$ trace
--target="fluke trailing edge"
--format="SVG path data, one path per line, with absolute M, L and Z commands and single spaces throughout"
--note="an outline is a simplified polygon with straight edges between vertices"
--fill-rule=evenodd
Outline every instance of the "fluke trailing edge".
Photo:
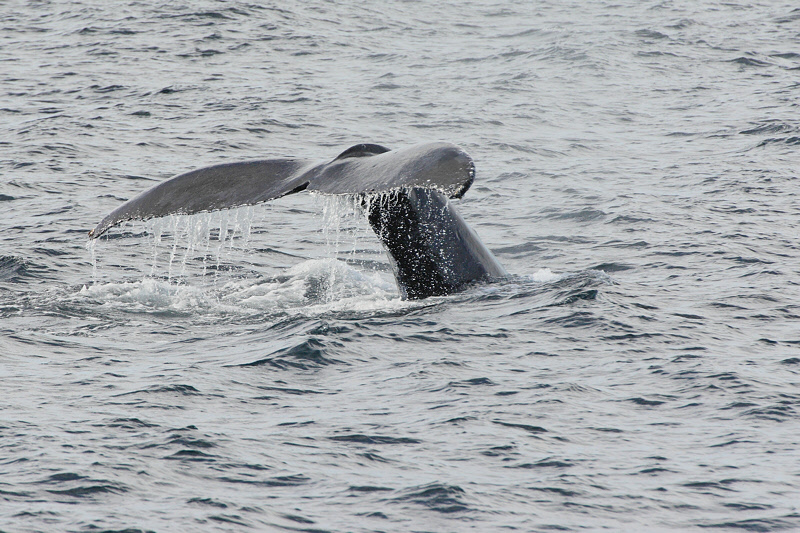
M 449 202 L 448 198 L 459 198 L 468 190 L 474 178 L 474 165 L 470 156 L 453 144 L 439 142 L 418 145 L 395 151 L 373 144 L 360 144 L 347 149 L 332 161 L 322 163 L 299 159 L 270 159 L 214 165 L 181 174 L 157 185 L 125 203 L 104 218 L 89 234 L 93 239 L 99 237 L 111 227 L 127 220 L 146 219 L 174 214 L 190 214 L 256 204 L 305 190 L 361 197 L 370 224 L 388 252 L 402 298 L 417 299 L 456 292 L 476 281 L 488 281 L 506 276 L 504 269 Z

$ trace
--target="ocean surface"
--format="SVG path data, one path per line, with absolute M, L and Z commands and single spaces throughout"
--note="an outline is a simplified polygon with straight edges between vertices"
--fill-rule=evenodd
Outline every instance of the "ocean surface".
M 432 1 L 187 2 L 9 1 L 0 7 L 0 532 L 199 531 L 377 532 L 516 531 L 800 531 L 800 9 L 795 1 Z M 275 156 L 329 160 L 354 143 L 371 142 L 397 149 L 436 139 L 456 143 L 474 157 L 476 182 L 456 207 L 511 275 L 448 297 L 401 301 L 386 255 L 357 207 L 347 199 L 300 194 L 250 208 L 125 224 L 91 245 L 86 233 L 122 202 L 174 174 L 217 163 Z

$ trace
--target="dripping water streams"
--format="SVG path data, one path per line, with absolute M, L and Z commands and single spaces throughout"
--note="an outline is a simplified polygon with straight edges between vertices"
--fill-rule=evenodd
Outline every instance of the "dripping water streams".
M 148 269 L 140 273 L 139 280 L 124 286 L 146 305 L 182 309 L 194 302 L 207 307 L 213 302 L 230 312 L 231 308 L 275 310 L 313 305 L 321 310 L 344 306 L 369 307 L 396 298 L 396 290 L 379 243 L 366 221 L 362 207 L 356 198 L 345 196 L 314 195 L 313 223 L 318 229 L 308 228 L 309 235 L 319 234 L 322 239 L 319 257 L 294 257 L 294 266 L 275 269 L 269 257 L 288 257 L 282 250 L 286 245 L 271 243 L 271 229 L 260 229 L 268 218 L 280 217 L 274 206 L 250 206 L 226 211 L 172 216 L 160 219 L 128 223 L 120 230 L 135 237 L 136 242 L 131 242 L 129 255 L 134 256 L 140 248 L 149 249 Z M 264 242 L 252 248 L 254 227 Z M 113 294 L 120 292 L 112 283 L 105 288 Z M 266 258 L 257 249 L 267 243 Z M 103 243 L 100 247 L 103 252 L 114 252 Z M 103 253 L 95 263 L 103 263 Z
M 93 285 L 97 283 L 97 255 L 96 251 L 97 239 L 88 239 L 85 246 L 88 251 L 89 251 L 92 270 L 92 283 Z

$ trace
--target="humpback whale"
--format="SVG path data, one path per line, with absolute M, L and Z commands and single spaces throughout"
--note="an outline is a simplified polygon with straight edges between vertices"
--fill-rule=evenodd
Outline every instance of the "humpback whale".
M 416 299 L 445 295 L 462 290 L 472 283 L 490 281 L 507 276 L 506 271 L 447 199 L 462 197 L 474 181 L 475 169 L 472 158 L 455 144 L 436 141 L 393 151 L 376 144 L 358 144 L 347 149 L 331 161 L 319 162 L 292 158 L 256 160 L 213 165 L 175 176 L 143 192 L 111 212 L 88 235 L 97 239 L 113 226 L 128 220 L 142 220 L 174 214 L 191 214 L 257 204 L 306 190 L 327 194 L 354 196 L 387 252 L 402 299 Z

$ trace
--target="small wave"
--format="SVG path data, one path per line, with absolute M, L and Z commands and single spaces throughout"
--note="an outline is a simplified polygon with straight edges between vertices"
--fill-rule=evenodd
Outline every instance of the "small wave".
M 195 89 L 195 87 L 181 86 L 172 85 L 161 88 L 156 94 L 170 94 L 187 91 Z
M 535 426 L 526 424 L 514 423 L 506 422 L 498 420 L 494 420 L 493 423 L 502 426 L 511 428 L 520 429 L 532 434 L 545 433 L 548 431 L 544 428 L 539 426 Z
M 310 389 L 301 389 L 285 387 L 259 386 L 259 390 L 271 391 L 291 395 L 321 394 L 325 394 L 324 392 Z M 300 423 L 292 422 L 279 424 L 279 426 L 287 426 L 306 425 L 314 422 L 304 422 Z M 269 397 L 270 400 L 273 397 Z
M 229 8 L 231 9 L 216 11 L 202 11 L 186 13 L 172 14 L 163 14 L 158 18 L 175 18 L 182 19 L 186 21 L 200 21 L 209 19 L 216 21 L 231 20 L 235 18 L 228 15 L 223 11 L 237 15 L 247 15 L 247 12 L 234 8 Z
M 729 61 L 732 63 L 736 63 L 744 67 L 764 67 L 772 65 L 769 62 L 752 58 L 744 57 L 739 57 Z
M 556 460 L 552 460 L 548 458 L 532 463 L 525 463 L 514 465 L 506 466 L 508 468 L 536 469 L 541 468 L 568 468 L 575 465 L 572 463 L 561 461 Z
M 147 428 L 158 427 L 158 425 L 146 422 L 136 418 L 116 418 L 105 424 L 96 424 L 97 427 L 101 427 L 116 428 L 128 430 L 140 430 L 143 428 Z
M 800 136 L 788 136 L 790 137 L 785 137 L 769 138 L 764 140 L 757 145 L 757 147 L 761 147 L 766 146 L 772 144 L 784 144 L 794 146 L 800 145 Z
M 26 283 L 33 280 L 53 277 L 56 273 L 46 266 L 40 265 L 20 256 L 0 256 L 0 283 L 4 282 L 13 283 Z M 46 248 L 38 250 L 38 252 L 43 252 L 47 255 L 51 255 Z M 52 255 L 60 255 L 58 252 Z
M 600 210 L 589 208 L 586 208 L 575 211 L 565 212 L 557 212 L 550 215 L 547 218 L 558 220 L 574 220 L 580 222 L 589 222 L 599 220 L 607 217 L 606 213 Z
M 229 483 L 238 483 L 266 487 L 289 487 L 303 485 L 309 482 L 311 479 L 301 474 L 294 475 L 278 476 L 262 480 L 254 479 L 245 479 L 223 476 L 216 478 L 217 480 Z
M 683 29 L 697 24 L 696 20 L 690 19 L 682 19 L 674 24 L 668 25 L 665 27 L 673 29 Z
M 656 221 L 652 218 L 640 218 L 632 216 L 626 215 L 620 215 L 609 221 L 609 223 L 627 223 L 639 225 L 643 223 L 650 223 Z
M 194 462 L 202 461 L 207 462 L 215 461 L 217 456 L 196 450 L 183 449 L 163 458 L 167 460 L 174 460 Z
M 202 393 L 192 386 L 183 384 L 176 384 L 172 385 L 155 385 L 147 388 L 129 392 L 122 393 L 115 396 L 122 396 L 146 393 L 147 394 L 176 394 L 186 396 L 202 395 Z
M 767 133 L 769 134 L 793 132 L 798 130 L 795 126 L 777 121 L 769 121 L 765 123 L 756 125 L 752 128 L 740 132 L 740 134 L 747 135 L 754 135 Z
M 591 269 L 608 273 L 611 272 L 616 272 L 629 270 L 635 268 L 634 266 L 623 263 L 616 263 L 613 262 L 609 263 L 603 263 L 593 267 Z
M 535 253 L 544 251 L 546 248 L 531 242 L 526 242 L 526 243 L 498 248 L 492 250 L 495 254 L 510 255 L 518 258 L 520 257 L 524 257 L 535 254 Z
M 575 273 L 555 274 L 548 268 L 543 268 L 530 275 L 513 275 L 501 282 L 489 285 L 479 286 L 461 296 L 475 302 L 485 301 L 517 300 L 523 298 L 533 297 L 537 299 L 542 307 L 570 306 L 581 301 L 596 300 L 602 295 L 601 288 L 607 285 L 615 285 L 614 280 L 604 271 L 597 269 L 593 269 Z M 524 314 L 530 312 L 530 308 L 516 312 L 515 314 Z
M 411 502 L 441 513 L 449 513 L 460 512 L 469 510 L 469 508 L 463 500 L 466 494 L 462 488 L 454 485 L 448 485 L 437 483 L 424 485 L 410 488 L 405 490 L 403 494 L 393 499 L 393 501 L 400 502 Z
M 495 384 L 492 380 L 486 377 L 479 378 L 475 378 L 458 381 L 450 381 L 444 389 L 455 388 L 460 388 L 478 386 L 494 386 Z M 439 390 L 444 390 L 442 389 L 436 389 Z
M 793 52 L 787 52 L 785 53 L 780 53 L 770 54 L 770 57 L 777 57 L 783 59 L 800 59 L 800 54 Z
M 24 276 L 27 269 L 24 261 L 22 258 L 13 256 L 0 256 L 0 282 L 6 281 L 11 282 L 16 282 Z
M 794 530 L 800 525 L 800 518 L 795 514 L 779 518 L 757 518 L 738 520 L 723 522 L 706 522 L 698 524 L 701 528 L 716 528 L 726 530 L 741 530 L 751 532 L 764 532 Z
M 556 290 L 549 293 L 550 301 L 549 307 L 568 306 L 582 301 L 597 300 L 601 293 L 599 287 L 606 285 L 614 285 L 614 280 L 603 271 L 599 270 L 590 270 L 573 274 L 565 275 L 549 280 L 550 285 L 549 287 Z M 584 318 L 582 314 L 578 313 L 577 316 Z
M 211 515 L 207 518 L 216 522 L 220 522 L 226 524 L 232 524 L 243 527 L 247 528 L 251 528 L 253 525 L 247 522 L 239 515 Z
M 538 491 L 547 493 L 551 493 L 566 497 L 573 497 L 581 495 L 581 493 L 576 491 L 564 489 L 556 487 L 529 487 L 530 490 Z M 560 530 L 564 530 L 568 528 L 558 526 L 554 526 L 546 529 Z
M 343 442 L 349 442 L 361 444 L 414 444 L 423 442 L 417 439 L 404 437 L 398 437 L 380 436 L 372 435 L 355 434 L 351 435 L 345 435 L 328 437 L 329 440 Z
M 644 29 L 635 31 L 635 35 L 644 39 L 667 39 L 670 37 L 667 35 L 654 30 Z
M 252 362 L 231 366 L 250 367 L 260 367 L 264 366 L 282 370 L 293 368 L 301 370 L 309 370 L 332 364 L 341 363 L 343 362 L 329 357 L 326 343 L 316 338 L 310 338 L 294 346 L 276 351 L 261 359 Z
M 677 54 L 673 52 L 666 52 L 659 50 L 652 50 L 646 52 L 644 51 L 636 52 L 636 57 L 682 57 Z
M 638 397 L 634 397 L 627 400 L 638 405 L 649 407 L 653 407 L 661 405 L 665 403 L 664 401 L 656 400 L 648 400 L 644 398 Z
M 188 504 L 197 504 L 219 508 L 228 508 L 228 505 L 222 502 L 217 501 L 211 498 L 199 498 L 195 497 L 188 500 L 187 501 Z
M 749 410 L 743 413 L 744 416 L 777 422 L 783 422 L 797 417 L 797 413 L 791 405 L 776 404 L 765 407 L 761 407 Z
M 350 486 L 347 490 L 354 492 L 373 492 L 392 491 L 393 489 L 387 487 L 369 486 Z
M 78 498 L 88 498 L 103 494 L 112 493 L 122 493 L 127 492 L 126 488 L 118 484 L 110 484 L 83 485 L 68 489 L 60 490 L 47 490 L 47 492 L 58 495 L 75 497 Z
M 105 93 L 117 91 L 126 89 L 127 87 L 120 85 L 111 85 L 107 86 L 93 85 L 88 88 L 97 93 Z
M 795 21 L 800 20 L 800 8 L 795 8 L 786 15 L 778 18 L 776 21 L 779 24 L 791 23 Z
M 53 474 L 46 479 L 41 483 L 59 483 L 67 481 L 73 481 L 82 479 L 86 479 L 86 477 L 75 473 L 69 472 L 61 472 L 63 473 Z

